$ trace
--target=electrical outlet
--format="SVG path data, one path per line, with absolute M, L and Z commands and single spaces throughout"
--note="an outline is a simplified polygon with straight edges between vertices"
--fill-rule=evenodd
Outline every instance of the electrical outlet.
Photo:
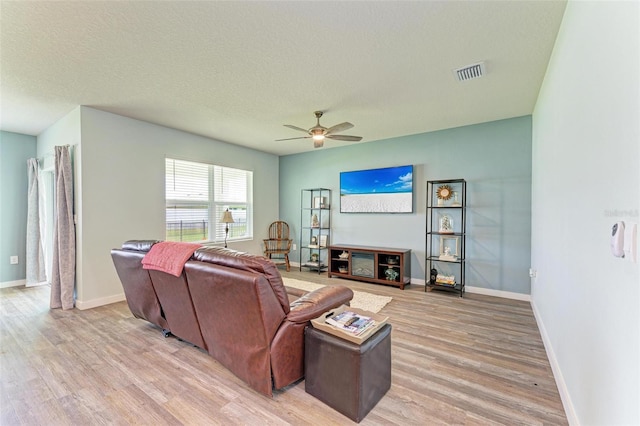
M 531 268 L 529 270 L 529 274 L 530 278 L 536 278 L 537 276 L 537 271 L 535 269 Z
M 18 256 L 10 256 L 10 264 L 15 265 L 19 263 L 19 261 Z
M 295 251 L 297 250 L 297 246 L 296 244 L 292 244 L 292 250 Z

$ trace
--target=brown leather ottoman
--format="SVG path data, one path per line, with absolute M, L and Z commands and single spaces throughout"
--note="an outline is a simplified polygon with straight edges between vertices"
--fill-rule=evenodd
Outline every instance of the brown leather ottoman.
M 305 391 L 354 421 L 360 422 L 386 393 L 391 383 L 391 325 L 385 324 L 382 328 L 361 345 L 356 344 L 308 326 L 305 333 Z

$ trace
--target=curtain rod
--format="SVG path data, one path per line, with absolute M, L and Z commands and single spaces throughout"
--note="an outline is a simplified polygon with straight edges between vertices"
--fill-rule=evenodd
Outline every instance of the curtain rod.
M 49 152 L 42 157 L 35 158 L 38 163 L 41 163 L 45 159 L 50 157 L 54 157 L 54 153 L 53 152 Z M 64 147 L 69 147 L 72 149 L 73 149 L 75 145 L 71 145 L 67 144 L 68 145 L 61 145 Z

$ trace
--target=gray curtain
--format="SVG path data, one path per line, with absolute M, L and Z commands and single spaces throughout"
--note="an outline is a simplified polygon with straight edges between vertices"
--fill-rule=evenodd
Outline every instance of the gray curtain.
M 25 262 L 26 268 L 26 286 L 32 286 L 46 283 L 45 263 L 42 237 L 40 203 L 40 188 L 39 165 L 35 158 L 27 159 L 28 175 L 28 196 L 27 215 L 26 258 Z
M 67 146 L 55 146 L 55 167 L 54 171 L 55 179 L 55 216 L 53 246 L 53 258 L 50 307 L 55 308 L 70 309 L 74 307 L 75 296 L 74 292 L 75 282 L 75 230 L 73 210 L 73 181 L 71 161 L 71 148 Z

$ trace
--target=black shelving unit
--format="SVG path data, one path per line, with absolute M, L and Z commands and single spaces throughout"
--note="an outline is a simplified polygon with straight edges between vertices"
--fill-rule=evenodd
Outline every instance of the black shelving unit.
M 331 190 L 324 188 L 315 188 L 313 189 L 303 189 L 301 195 L 301 210 L 300 255 L 300 272 L 304 268 L 308 270 L 316 271 L 320 273 L 328 270 L 328 251 L 331 228 L 330 220 L 331 220 L 330 210 L 331 206 Z
M 466 246 L 466 181 L 461 179 L 427 181 L 427 196 L 426 255 L 425 263 L 426 267 L 425 291 L 430 291 L 435 289 L 456 292 L 462 297 L 465 292 Z

